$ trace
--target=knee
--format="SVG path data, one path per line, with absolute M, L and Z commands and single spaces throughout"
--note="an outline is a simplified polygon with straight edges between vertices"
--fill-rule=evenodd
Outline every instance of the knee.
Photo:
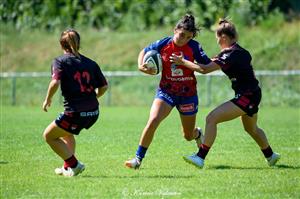
M 45 131 L 42 136 L 45 141 L 48 142 L 50 139 L 49 134 Z
M 185 140 L 190 141 L 194 139 L 192 132 L 187 132 L 183 130 L 183 135 L 185 139 Z
M 43 134 L 43 139 L 48 143 L 52 141 L 53 139 L 53 137 L 51 131 L 49 131 L 45 130 Z
M 148 123 L 150 127 L 157 127 L 161 121 L 161 118 L 158 116 L 154 116 L 156 117 L 152 117 L 151 120 L 150 118 Z

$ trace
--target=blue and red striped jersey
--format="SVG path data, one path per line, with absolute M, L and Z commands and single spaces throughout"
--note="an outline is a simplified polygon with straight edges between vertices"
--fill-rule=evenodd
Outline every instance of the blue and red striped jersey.
M 161 54 L 162 58 L 162 72 L 159 87 L 166 92 L 173 95 L 180 96 L 190 96 L 197 95 L 197 90 L 196 86 L 197 82 L 193 71 L 183 66 L 174 64 L 170 62 L 170 57 L 173 53 L 178 54 L 183 53 L 185 59 L 190 61 L 205 64 L 212 62 L 208 57 L 203 50 L 201 46 L 198 42 L 194 40 L 190 40 L 186 45 L 182 46 L 177 46 L 173 41 L 173 37 L 166 37 L 151 44 L 144 49 L 145 53 L 151 50 L 157 50 Z

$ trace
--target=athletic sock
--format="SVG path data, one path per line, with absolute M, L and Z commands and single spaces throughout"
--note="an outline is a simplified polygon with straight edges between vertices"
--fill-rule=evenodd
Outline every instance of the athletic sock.
M 203 144 L 202 143 L 197 154 L 197 156 L 201 157 L 203 160 L 204 160 L 206 156 L 210 149 L 211 148 Z
M 73 168 L 75 168 L 77 166 L 78 162 L 78 161 L 74 155 L 71 156 L 71 157 L 65 160 L 64 161 L 64 168 L 67 169 L 68 167 Z
M 144 158 L 148 148 L 144 147 L 140 145 L 139 145 L 137 150 L 136 152 L 136 156 L 141 162 L 143 158 Z
M 266 158 L 270 158 L 272 156 L 273 152 L 272 148 L 269 146 L 266 148 L 261 150 L 263 153 L 265 157 Z

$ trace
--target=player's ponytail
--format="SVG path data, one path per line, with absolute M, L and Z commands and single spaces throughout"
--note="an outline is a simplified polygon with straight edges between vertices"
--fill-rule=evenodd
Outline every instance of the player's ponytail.
M 216 32 L 217 36 L 221 36 L 223 34 L 227 35 L 229 38 L 237 40 L 238 38 L 238 34 L 236 30 L 235 26 L 232 22 L 227 19 L 223 19 L 225 18 L 221 19 L 220 18 Z
M 63 31 L 61 35 L 60 42 L 62 48 L 66 51 L 73 54 L 74 55 L 78 57 L 80 57 L 79 53 L 80 41 L 80 36 L 78 32 L 73 29 L 68 29 L 64 31 Z
M 175 27 L 175 29 L 183 29 L 185 30 L 193 33 L 193 37 L 195 37 L 200 30 L 197 26 L 196 28 L 195 20 L 194 16 L 190 13 L 187 13 L 186 15 L 181 18 L 178 22 Z

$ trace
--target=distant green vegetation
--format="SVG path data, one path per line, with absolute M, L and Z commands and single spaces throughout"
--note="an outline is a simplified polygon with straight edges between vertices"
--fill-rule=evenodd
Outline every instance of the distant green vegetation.
M 285 0 L 284 2 L 276 0 L 244 0 L 240 1 L 234 0 L 200 0 L 196 1 L 190 0 L 115 0 L 87 0 L 83 1 L 77 0 L 57 0 L 53 1 L 37 0 L 16 1 L 8 0 L 2 0 L 0 3 L 0 20 L 6 23 L 10 23 L 19 29 L 31 29 L 36 28 L 50 31 L 68 26 L 80 26 L 82 25 L 100 30 L 144 30 L 150 27 L 158 27 L 172 25 L 177 21 L 179 17 L 189 11 L 194 13 L 201 24 L 208 28 L 216 22 L 217 18 L 234 15 L 244 24 L 251 25 L 260 23 L 263 20 L 271 13 L 275 11 L 279 11 L 284 14 L 286 19 L 299 15 L 300 7 L 296 0 Z
M 185 0 L 130 0 L 126 1 L 120 0 L 89 0 L 85 1 L 73 0 L 57 0 L 53 1 L 33 0 L 19 1 L 1 0 L 0 5 L 0 46 L 1 71 L 48 71 L 53 58 L 62 53 L 58 41 L 61 31 L 69 27 L 75 27 L 82 35 L 82 47 L 81 52 L 94 59 L 107 71 L 126 70 L 136 70 L 136 60 L 139 51 L 149 43 L 166 36 L 171 35 L 173 28 L 179 19 L 187 12 L 192 12 L 196 19 L 196 23 L 203 27 L 201 34 L 196 38 L 203 46 L 209 56 L 215 55 L 219 50 L 212 30 L 220 17 L 229 17 L 236 24 L 240 33 L 240 43 L 252 52 L 254 68 L 259 69 L 300 69 L 300 36 L 299 31 L 300 23 L 299 19 L 300 7 L 297 0 L 285 0 L 284 2 L 275 0 L 245 0 L 241 1 L 231 0 L 203 0 L 199 1 Z
M 57 30 L 52 32 L 36 29 L 20 31 L 8 24 L 1 24 L 0 35 L 0 56 L 1 72 L 31 72 L 49 72 L 49 78 L 18 78 L 16 82 L 16 105 L 40 105 L 44 97 L 50 77 L 50 66 L 53 58 L 62 54 L 58 40 L 61 32 Z M 281 13 L 270 15 L 256 26 L 246 26 L 240 23 L 236 18 L 231 19 L 237 24 L 240 38 L 239 43 L 250 51 L 253 57 L 253 65 L 256 70 L 275 70 L 300 69 L 300 36 L 299 32 L 300 20 L 294 20 L 286 23 Z M 168 26 L 163 28 L 151 29 L 143 31 L 99 31 L 93 28 L 81 27 L 74 27 L 80 31 L 82 39 L 81 52 L 95 60 L 99 63 L 103 71 L 137 71 L 137 58 L 139 51 L 151 42 L 169 35 L 173 35 L 173 26 Z M 145 77 L 128 77 L 124 78 L 118 77 L 109 78 L 110 87 L 109 91 L 102 100 L 104 105 L 150 105 L 160 77 L 143 76 Z M 266 77 L 260 78 L 263 88 L 263 98 L 262 105 L 273 106 L 287 106 L 299 107 L 300 91 L 300 75 L 292 77 Z M 203 77 L 198 77 L 198 92 L 201 106 L 218 104 L 226 99 L 230 99 L 233 95 L 230 85 L 226 78 L 215 77 L 211 82 L 211 94 L 209 95 L 207 79 Z M 196 39 L 200 42 L 207 54 L 211 57 L 217 54 L 219 50 L 213 31 L 204 27 Z M 12 104 L 13 95 L 12 90 L 13 82 L 11 78 L 0 79 L 1 93 L 1 104 Z M 59 102 L 61 99 L 54 102 Z
M 240 39 L 240 44 L 246 48 L 252 53 L 254 69 L 260 69 L 276 70 L 285 69 L 300 69 L 300 35 L 299 33 L 300 21 L 294 21 L 290 23 L 284 22 L 279 15 L 275 15 L 268 20 L 265 20 L 260 26 L 246 27 L 238 24 L 237 27 L 239 31 Z M 150 43 L 166 36 L 173 34 L 172 27 L 166 27 L 162 29 L 156 29 L 145 31 L 134 32 L 124 31 L 100 31 L 78 27 L 78 29 L 82 37 L 81 52 L 94 59 L 100 64 L 103 70 L 108 71 L 113 71 L 136 70 L 137 56 L 140 50 Z M 7 25 L 3 25 L 0 31 L 1 47 L 0 55 L 2 71 L 50 71 L 51 62 L 53 58 L 62 54 L 58 41 L 61 31 L 49 32 L 38 30 L 25 31 L 20 32 Z M 205 51 L 210 57 L 216 55 L 219 50 L 216 42 L 214 33 L 208 29 L 203 29 L 196 39 L 201 43 Z

